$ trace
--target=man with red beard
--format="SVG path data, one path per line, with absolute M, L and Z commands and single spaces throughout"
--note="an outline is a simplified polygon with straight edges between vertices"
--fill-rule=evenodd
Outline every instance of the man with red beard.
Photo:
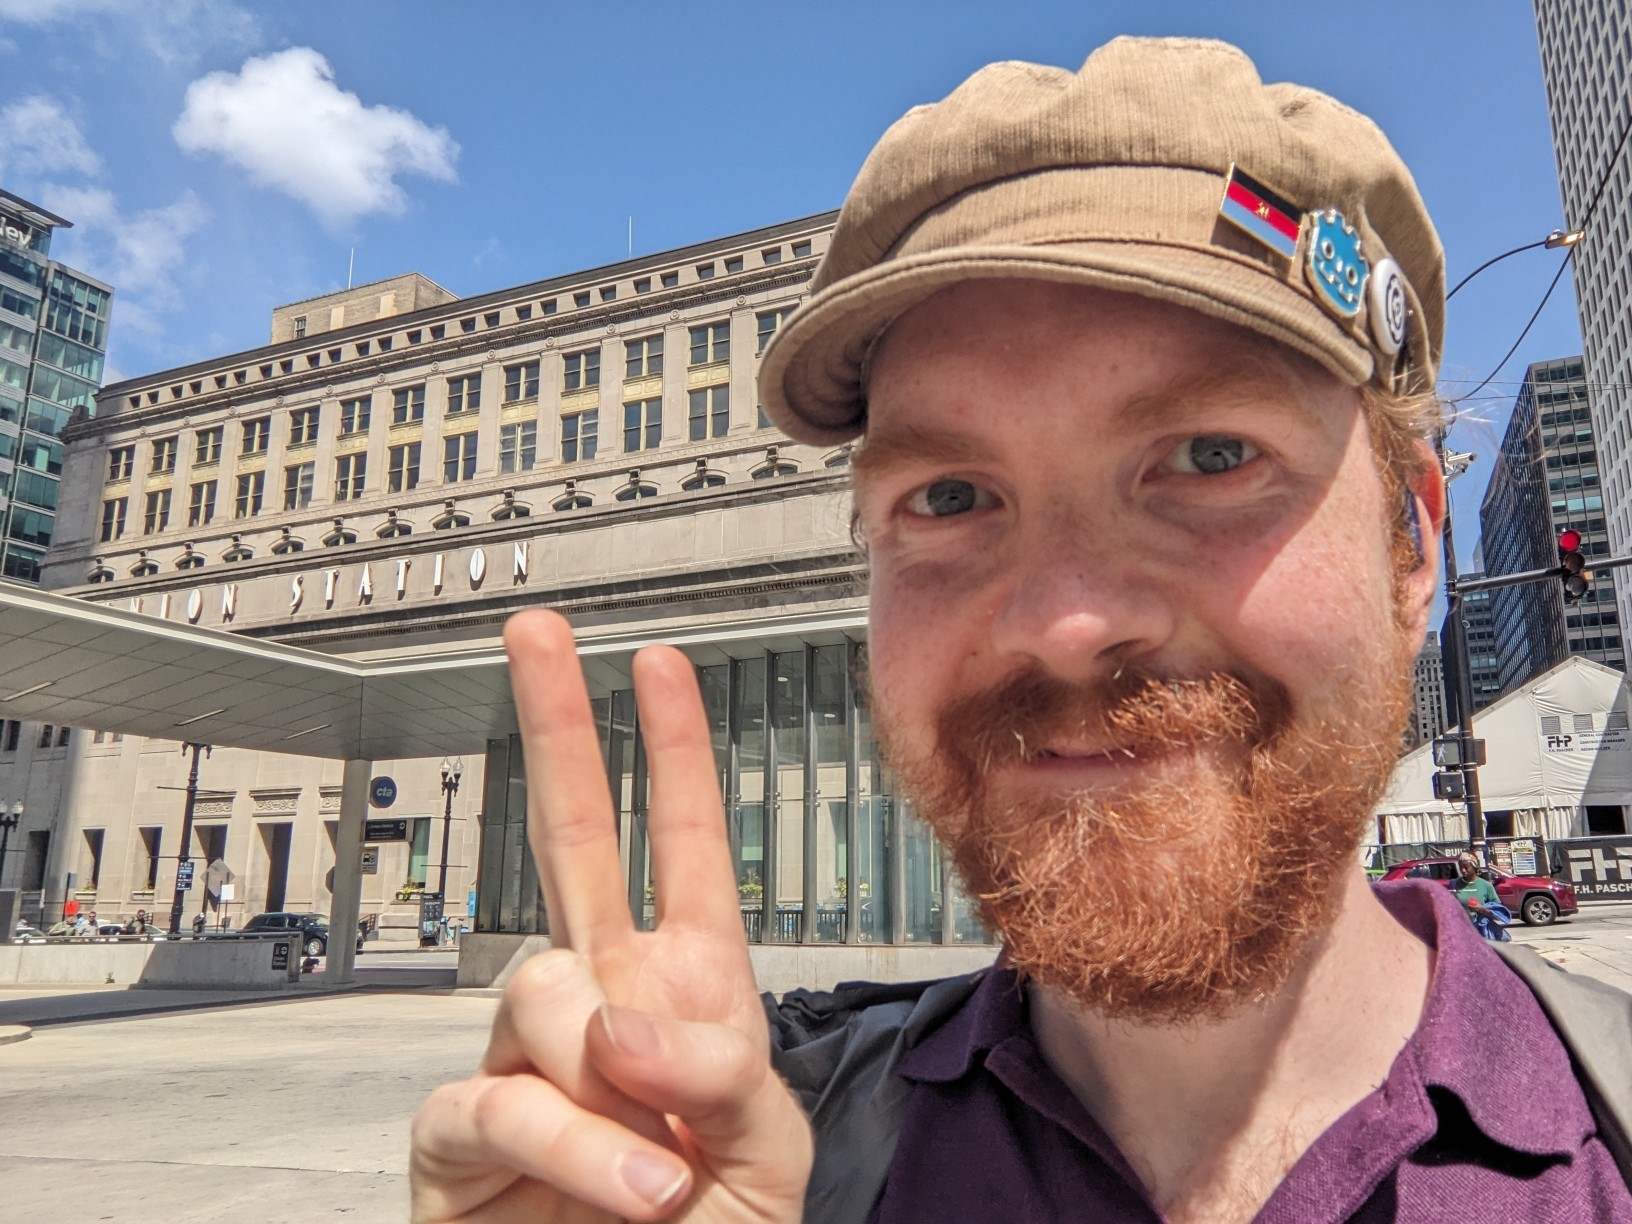
M 435 1093 L 416 1120 L 412 1170 L 415 1220 L 1031 1221 L 1631 1220 L 1632 1000 L 1489 950 L 1442 888 L 1370 888 L 1354 853 L 1393 765 L 1436 576 L 1432 548 L 1445 503 L 1429 437 L 1444 307 L 1442 250 L 1407 169 L 1371 122 L 1310 89 L 1261 83 L 1244 55 L 1217 42 L 1119 39 L 1076 71 L 996 64 L 888 131 L 852 189 L 812 292 L 765 356 L 765 406 L 792 437 L 827 445 L 853 439 L 857 529 L 870 560 L 870 683 L 883 746 L 1006 948 L 994 969 L 937 983 L 792 995 L 767 1016 L 755 999 L 702 711 L 690 663 L 672 649 L 643 651 L 634 672 L 651 768 L 658 929 L 632 929 L 596 737 L 567 624 L 546 612 L 518 615 L 506 630 L 530 784 L 531 834 L 557 947 L 525 964 L 509 987 L 479 1074 Z

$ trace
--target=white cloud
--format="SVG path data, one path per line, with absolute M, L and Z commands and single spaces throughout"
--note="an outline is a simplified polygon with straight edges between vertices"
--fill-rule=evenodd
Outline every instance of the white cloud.
M 47 187 L 44 206 L 76 223 L 72 230 L 60 231 L 52 255 L 114 286 L 120 327 L 149 332 L 161 330 L 156 316 L 181 304 L 176 275 L 185 267 L 185 243 L 207 219 L 207 210 L 190 190 L 162 207 L 126 214 L 113 193 L 101 187 Z
M 0 0 L 0 22 L 38 28 L 73 22 L 70 34 L 80 46 L 88 44 L 106 57 L 117 58 L 128 54 L 131 45 L 138 46 L 168 65 L 193 64 L 207 49 L 227 47 L 237 52 L 254 46 L 261 40 L 260 22 L 251 12 L 231 0 Z
M 171 130 L 182 149 L 196 153 L 215 153 L 244 170 L 255 180 L 307 204 L 326 224 L 336 228 L 370 213 L 401 213 L 407 197 L 396 180 L 399 175 L 417 174 L 445 182 L 456 181 L 457 145 L 445 129 L 430 127 L 408 112 L 381 105 L 365 106 L 355 94 L 338 88 L 329 62 L 312 48 L 298 47 L 246 61 L 239 73 L 215 72 L 194 81 L 188 88 L 184 109 Z
M 14 181 L 20 177 L 69 173 L 94 176 L 101 168 L 100 160 L 89 146 L 77 124 L 54 99 L 39 94 L 0 107 L 0 177 Z

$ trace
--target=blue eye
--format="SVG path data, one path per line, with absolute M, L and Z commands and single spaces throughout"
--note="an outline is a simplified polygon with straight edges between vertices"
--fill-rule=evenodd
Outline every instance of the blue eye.
M 912 513 L 932 517 L 946 517 L 962 514 L 981 505 L 991 504 L 991 496 L 968 480 L 944 479 L 933 482 L 914 492 L 908 499 L 908 508 Z
M 1179 444 L 1169 456 L 1169 465 L 1176 471 L 1206 475 L 1217 475 L 1231 471 L 1258 455 L 1258 449 L 1250 443 L 1240 438 L 1224 435 L 1202 435 L 1187 440 Z

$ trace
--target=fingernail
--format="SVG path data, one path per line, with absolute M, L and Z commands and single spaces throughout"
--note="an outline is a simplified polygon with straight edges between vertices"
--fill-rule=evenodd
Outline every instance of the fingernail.
M 625 1185 L 638 1197 L 655 1207 L 662 1207 L 676 1197 L 688 1181 L 688 1172 L 682 1169 L 677 1172 L 673 1163 L 643 1151 L 636 1151 L 627 1154 L 623 1159 L 620 1172 Z
M 603 1004 L 600 1010 L 604 1028 L 611 1043 L 624 1053 L 640 1057 L 652 1057 L 661 1053 L 661 1039 L 650 1017 L 641 1012 Z

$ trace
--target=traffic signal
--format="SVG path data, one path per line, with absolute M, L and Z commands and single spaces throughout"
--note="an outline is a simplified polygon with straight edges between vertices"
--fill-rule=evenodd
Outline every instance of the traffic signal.
M 1443 801 L 1460 802 L 1466 799 L 1465 779 L 1460 771 L 1443 771 L 1435 773 L 1432 777 L 1432 785 L 1435 798 Z
M 1580 550 L 1583 540 L 1581 533 L 1574 529 L 1566 529 L 1559 534 L 1558 547 L 1563 597 L 1566 605 L 1579 601 L 1587 591 L 1591 578 L 1591 573 L 1585 570 L 1585 559 Z

